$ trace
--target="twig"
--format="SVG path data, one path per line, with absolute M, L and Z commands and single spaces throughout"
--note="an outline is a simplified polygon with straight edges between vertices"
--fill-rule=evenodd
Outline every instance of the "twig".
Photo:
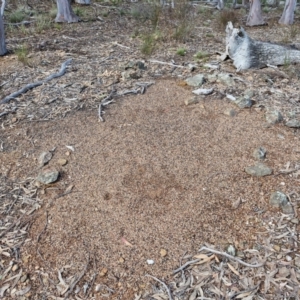
M 87 293 L 85 297 L 85 299 L 87 299 L 91 290 L 92 290 L 94 283 L 98 274 L 96 270 L 97 270 L 96 262 L 95 257 L 95 253 L 93 257 L 93 262 L 94 272 L 92 280 L 90 287 L 90 288 Z
M 28 84 L 27 85 L 16 92 L 13 93 L 9 95 L 0 101 L 0 104 L 4 104 L 24 93 L 25 93 L 29 90 L 48 82 L 49 81 L 55 78 L 63 76 L 65 74 L 67 65 L 71 63 L 72 59 L 70 58 L 62 64 L 60 69 L 58 73 L 53 74 L 47 77 L 46 79 L 32 83 Z
M 170 290 L 166 284 L 164 282 L 153 276 L 148 274 L 144 275 L 150 277 L 158 282 L 163 285 L 165 289 L 166 289 L 168 294 L 169 300 L 173 300 L 172 297 Z
M 48 224 L 48 211 L 46 211 L 46 221 L 45 225 L 43 229 L 38 236 L 37 241 L 38 244 L 40 239 L 40 238 L 43 233 L 44 233 L 47 228 Z
M 199 262 L 201 259 L 194 259 L 196 260 L 189 261 L 187 262 L 183 265 L 177 269 L 173 271 L 173 274 L 175 274 L 181 271 L 182 271 L 187 267 L 192 264 Z
M 87 270 L 90 260 L 90 257 L 88 256 L 87 264 L 85 266 L 83 270 L 79 275 L 77 279 L 72 283 L 68 289 L 68 290 L 64 298 L 64 300 L 66 300 L 68 297 L 70 295 L 77 284 L 85 274 Z
M 274 176 L 285 175 L 287 175 L 295 172 L 299 170 L 300 170 L 300 168 L 294 168 L 296 169 L 286 170 L 288 171 L 283 170 L 276 174 L 274 174 Z
M 247 267 L 258 268 L 258 267 L 262 267 L 265 263 L 265 262 L 258 264 L 253 264 L 255 265 L 249 264 L 245 262 L 240 259 L 230 255 L 225 252 L 218 251 L 210 248 L 204 247 L 203 247 L 198 251 L 200 252 L 204 250 L 204 251 L 208 251 L 212 253 L 221 255 L 233 260 L 234 260 Z
M 107 105 L 112 102 L 114 101 L 108 101 L 112 99 L 112 96 L 115 91 L 114 88 L 113 88 L 108 96 L 106 97 L 100 102 L 98 110 L 98 116 L 100 121 L 103 122 L 104 122 L 104 119 L 102 117 L 102 111 L 103 107 Z
M 5 25 L 14 26 L 28 25 L 36 21 L 25 21 L 27 20 L 17 23 L 4 23 Z
M 173 67 L 182 68 L 189 68 L 184 66 L 178 65 L 176 65 L 172 63 L 169 63 L 156 60 L 149 60 L 149 62 L 159 64 L 168 65 Z

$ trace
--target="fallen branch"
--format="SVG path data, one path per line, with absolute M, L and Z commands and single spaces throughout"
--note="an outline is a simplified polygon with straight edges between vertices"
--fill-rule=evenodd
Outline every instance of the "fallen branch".
M 144 275 L 148 277 L 149 277 L 155 280 L 164 286 L 164 287 L 167 291 L 169 299 L 169 300 L 173 300 L 172 297 L 170 290 L 166 284 L 162 281 L 155 277 L 148 274 Z
M 37 82 L 28 84 L 24 87 L 19 90 L 18 91 L 11 94 L 0 101 L 0 104 L 4 104 L 24 93 L 25 93 L 29 90 L 48 82 L 49 81 L 55 78 L 63 76 L 65 74 L 67 65 L 71 63 L 72 59 L 73 58 L 70 58 L 62 64 L 60 69 L 58 73 L 53 74 L 49 76 L 45 79 Z
M 187 68 L 188 70 L 188 67 L 183 66 L 179 65 L 176 65 L 172 63 L 169 63 L 156 60 L 149 60 L 149 62 L 158 64 L 167 65 L 178 68 Z
M 17 23 L 3 23 L 6 25 L 13 26 L 17 26 L 28 25 L 36 21 L 25 21 L 27 20 Z
M 232 260 L 236 261 L 241 264 L 247 267 L 258 268 L 258 267 L 262 267 L 265 263 L 265 262 L 258 264 L 253 264 L 255 265 L 249 264 L 236 257 L 230 255 L 225 252 L 218 251 L 210 248 L 204 247 L 203 247 L 198 251 L 200 252 L 204 250 L 204 251 L 208 251 L 212 253 L 224 256 Z
M 65 295 L 64 300 L 66 300 L 68 297 L 70 295 L 77 284 L 85 274 L 87 270 L 90 260 L 90 259 L 89 255 L 88 258 L 87 263 L 82 271 L 79 275 L 77 279 L 72 283 L 68 289 L 67 293 Z
M 42 234 L 46 231 L 48 224 L 48 211 L 46 211 L 46 221 L 45 225 L 43 229 L 40 233 L 37 238 L 37 243 L 39 243 L 40 238 Z
M 175 274 L 181 271 L 182 271 L 187 267 L 192 264 L 194 264 L 200 261 L 202 259 L 194 259 L 196 260 L 189 261 L 187 262 L 183 265 L 177 269 L 173 271 L 173 274 Z

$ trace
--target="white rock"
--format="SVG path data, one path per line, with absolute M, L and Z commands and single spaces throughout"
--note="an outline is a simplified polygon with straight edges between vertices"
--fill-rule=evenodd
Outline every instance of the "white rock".
M 154 264 L 154 260 L 148 259 L 147 262 L 148 265 L 153 265 Z

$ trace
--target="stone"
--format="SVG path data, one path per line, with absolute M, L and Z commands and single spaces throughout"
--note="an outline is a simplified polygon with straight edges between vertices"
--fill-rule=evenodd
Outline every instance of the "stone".
M 236 250 L 234 246 L 232 245 L 228 245 L 228 248 L 227 246 L 226 252 L 232 256 L 235 256 L 236 254 Z
M 194 97 L 187 99 L 184 101 L 185 105 L 188 105 L 186 106 L 198 103 L 199 101 L 198 97 L 194 96 L 196 97 Z
M 165 257 L 167 255 L 167 251 L 165 249 L 161 249 L 160 251 L 160 255 L 163 257 Z
M 253 153 L 253 157 L 256 159 L 260 160 L 265 159 L 266 155 L 266 150 L 262 147 L 258 147 L 260 148 L 255 149 Z
M 140 73 L 140 71 L 136 71 L 132 69 L 125 71 L 121 73 L 122 77 L 123 80 L 134 79 L 138 79 L 142 77 Z
M 237 115 L 235 114 L 237 114 L 235 110 L 230 108 L 227 108 L 223 113 L 228 116 L 233 117 Z
M 297 218 L 293 218 L 293 220 L 292 218 L 290 222 L 294 224 L 299 224 L 299 220 Z
M 131 68 L 134 68 L 136 64 L 134 61 L 129 61 L 125 66 L 125 68 L 123 69 L 127 70 Z
M 196 68 L 197 66 L 194 64 L 189 63 L 188 66 L 188 67 L 192 73 Z
M 148 259 L 147 262 L 148 265 L 153 265 L 154 264 L 154 260 Z
M 58 164 L 62 166 L 66 165 L 68 162 L 66 159 L 61 158 L 59 159 L 58 160 Z
M 17 264 L 14 264 L 12 268 L 13 273 L 14 272 L 18 270 L 19 268 Z
M 287 196 L 283 193 L 279 191 L 275 191 L 277 192 L 273 192 L 270 197 L 270 205 L 274 206 L 275 207 L 281 207 L 287 205 L 288 201 Z
M 292 119 L 285 123 L 286 126 L 292 128 L 300 128 L 300 120 L 294 119 Z
M 211 75 L 207 75 L 207 80 L 208 82 L 212 83 L 216 82 L 218 77 L 217 74 L 209 74 Z
M 289 276 L 290 274 L 290 270 L 286 267 L 281 267 L 280 269 L 279 267 L 278 274 L 277 273 L 276 277 L 283 277 L 285 278 Z
M 235 85 L 234 79 L 233 76 L 227 73 L 220 73 L 219 75 L 218 73 L 217 82 L 218 82 L 222 83 L 227 86 L 231 86 Z
M 276 252 L 280 252 L 281 249 L 280 245 L 276 245 L 276 243 L 273 247 L 273 248 Z
M 252 98 L 254 96 L 255 92 L 251 89 L 246 89 L 248 90 L 245 90 L 243 94 L 245 97 Z
M 136 63 L 136 67 L 141 70 L 146 70 L 147 68 L 143 62 L 141 61 L 137 61 Z
M 240 97 L 238 98 L 234 101 L 233 102 L 240 108 L 248 108 L 252 107 L 253 103 L 254 103 L 250 98 L 246 97 Z
M 54 182 L 58 179 L 59 173 L 60 172 L 55 169 L 57 168 L 52 167 L 49 167 L 42 169 L 40 173 L 39 173 L 37 177 L 37 181 L 38 181 L 44 184 L 49 184 Z
M 250 175 L 258 177 L 262 177 L 264 176 L 271 175 L 273 171 L 273 170 L 264 164 L 263 163 L 259 163 L 253 166 L 250 166 L 245 168 L 245 172 Z
M 29 275 L 26 274 L 22 275 L 22 276 L 20 280 L 23 284 L 26 280 L 27 280 L 28 276 Z
M 281 122 L 283 119 L 281 112 L 277 110 L 271 110 L 267 111 L 265 115 L 267 123 L 271 124 L 275 124 Z
M 204 83 L 204 75 L 202 74 L 198 74 L 192 77 L 187 78 L 185 81 L 189 86 L 199 87 L 200 86 Z
M 293 214 L 294 212 L 293 208 L 290 202 L 289 201 L 286 205 L 282 205 L 281 208 L 283 213 L 286 214 Z
M 46 152 L 42 152 L 39 157 L 38 159 L 38 163 L 40 167 L 42 167 L 50 161 L 52 157 L 52 153 L 48 151 Z

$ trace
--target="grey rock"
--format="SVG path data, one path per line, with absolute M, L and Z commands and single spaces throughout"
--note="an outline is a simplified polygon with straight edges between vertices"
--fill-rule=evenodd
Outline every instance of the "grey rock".
M 290 222 L 294 224 L 299 224 L 299 219 L 295 218 L 293 218 L 293 220 L 292 218 Z
M 54 182 L 58 179 L 59 173 L 60 172 L 55 169 L 57 168 L 52 167 L 49 167 L 42 169 L 40 173 L 39 173 L 37 177 L 37 181 L 38 181 L 44 184 L 49 184 Z
M 279 191 L 275 191 L 277 192 L 272 193 L 270 197 L 270 204 L 275 207 L 282 207 L 287 205 L 288 204 L 288 200 L 286 195 L 283 193 Z
M 137 68 L 141 70 L 146 70 L 147 68 L 143 62 L 141 61 L 137 61 L 136 64 Z
M 232 256 L 236 256 L 236 248 L 232 245 L 228 245 L 227 250 L 226 248 L 226 252 Z
M 198 103 L 199 101 L 198 97 L 194 96 L 194 97 L 187 99 L 184 101 L 185 105 L 188 105 L 186 106 Z
M 204 82 L 204 75 L 202 74 L 198 74 L 192 77 L 187 78 L 185 81 L 189 86 L 193 86 L 196 87 L 201 86 Z
M 270 110 L 268 111 L 267 111 L 265 115 L 266 119 L 266 121 L 270 124 L 275 124 L 281 122 L 283 119 L 281 112 L 277 110 Z
M 290 202 L 289 202 L 285 205 L 281 206 L 282 212 L 285 214 L 293 214 L 294 212 L 293 208 Z
M 264 164 L 263 163 L 259 163 L 253 166 L 250 166 L 245 168 L 245 172 L 250 175 L 258 177 L 262 177 L 264 176 L 271 175 L 273 171 L 272 169 L 268 167 Z
M 194 64 L 189 63 L 188 65 L 188 69 L 189 68 L 191 72 L 195 70 L 195 69 L 198 67 Z
M 52 157 L 52 153 L 50 152 L 42 152 L 38 159 L 38 163 L 40 167 L 44 166 L 46 164 L 50 161 Z
M 254 96 L 255 92 L 251 89 L 248 89 L 243 93 L 245 97 L 250 98 L 252 98 Z
M 136 71 L 131 69 L 121 73 L 123 80 L 132 79 L 138 79 L 142 77 L 141 73 L 139 72 L 141 71 Z
M 226 73 L 220 73 L 219 75 L 218 73 L 217 81 L 224 84 L 228 86 L 232 86 L 235 85 L 234 79 L 230 74 Z
M 232 117 L 236 116 L 237 113 L 236 112 L 234 109 L 229 108 L 225 110 L 224 113 L 226 115 Z
M 287 122 L 286 123 L 285 125 L 291 128 L 300 128 L 300 120 L 294 119 L 291 120 Z
M 258 147 L 260 148 L 255 149 L 253 153 L 253 157 L 256 159 L 260 160 L 264 159 L 266 155 L 266 150 L 262 147 Z
M 125 66 L 124 70 L 125 69 L 126 70 L 132 68 L 134 68 L 136 63 L 133 61 L 129 61 Z
M 240 108 L 248 108 L 252 107 L 253 103 L 253 102 L 250 98 L 246 97 L 240 97 L 238 98 L 234 101 L 233 102 Z
M 207 75 L 207 81 L 211 83 L 213 83 L 217 81 L 218 75 L 216 74 L 209 74 L 211 75 Z

